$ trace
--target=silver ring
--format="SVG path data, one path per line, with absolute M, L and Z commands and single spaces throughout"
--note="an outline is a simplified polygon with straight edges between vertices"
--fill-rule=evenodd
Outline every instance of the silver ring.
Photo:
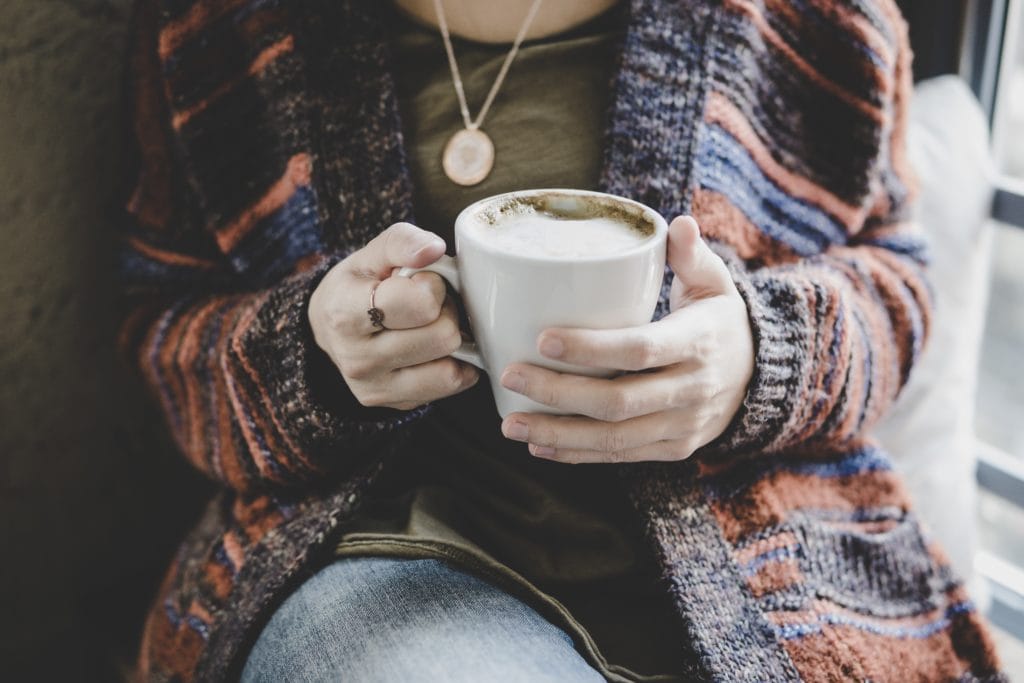
M 384 325 L 384 319 L 385 315 L 383 311 L 375 306 L 375 294 L 380 282 L 377 282 L 372 288 L 370 293 L 369 306 L 367 313 L 370 319 L 372 326 L 381 330 L 386 329 Z

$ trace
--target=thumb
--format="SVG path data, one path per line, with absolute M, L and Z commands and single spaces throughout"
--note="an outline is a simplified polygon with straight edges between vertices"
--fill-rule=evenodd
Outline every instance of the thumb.
M 409 223 L 394 223 L 368 243 L 364 248 L 352 254 L 349 260 L 352 267 L 361 274 L 374 276 L 381 280 L 387 278 L 395 268 L 407 267 L 414 268 L 422 268 L 436 261 L 445 252 L 445 241 L 435 234 L 417 227 Z
M 681 216 L 674 219 L 669 227 L 667 254 L 668 265 L 674 273 L 676 280 L 688 295 L 695 294 L 709 296 L 727 292 L 734 286 L 730 275 L 725 265 L 702 238 L 697 222 L 690 216 Z

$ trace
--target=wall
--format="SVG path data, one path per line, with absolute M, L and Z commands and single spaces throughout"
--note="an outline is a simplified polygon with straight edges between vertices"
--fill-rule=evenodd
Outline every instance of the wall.
M 130 659 L 143 612 L 176 541 L 196 513 L 196 502 L 207 491 L 173 454 L 151 407 L 112 350 L 116 324 L 113 254 L 119 214 L 131 178 L 123 88 L 124 45 L 130 13 L 130 0 L 1 0 L 0 7 L 0 464 L 0 655 L 6 680 L 49 679 L 59 675 L 107 681 Z

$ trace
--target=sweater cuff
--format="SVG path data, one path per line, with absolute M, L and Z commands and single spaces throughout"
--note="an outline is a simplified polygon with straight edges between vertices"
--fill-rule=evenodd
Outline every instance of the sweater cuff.
M 310 269 L 286 279 L 269 291 L 260 304 L 251 323 L 241 334 L 238 344 L 266 399 L 267 409 L 272 413 L 279 428 L 312 462 L 330 470 L 333 462 L 341 460 L 339 451 L 368 446 L 382 436 L 412 421 L 424 412 L 423 408 L 411 411 L 363 407 L 350 391 L 339 371 L 315 342 L 307 313 L 310 297 L 321 279 L 335 263 L 325 259 Z
M 750 455 L 777 450 L 785 445 L 785 436 L 802 391 L 810 342 L 805 322 L 797 319 L 794 293 L 773 279 L 762 279 L 750 273 L 736 256 L 722 249 L 716 249 L 727 265 L 740 294 L 746 303 L 754 343 L 755 357 L 753 373 L 742 405 L 726 431 L 704 449 L 717 454 Z

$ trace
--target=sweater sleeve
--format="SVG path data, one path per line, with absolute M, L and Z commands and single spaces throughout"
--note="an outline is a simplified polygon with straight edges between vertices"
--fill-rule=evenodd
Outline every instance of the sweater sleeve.
M 755 345 L 755 368 L 746 398 L 733 423 L 710 448 L 723 453 L 766 453 L 805 447 L 834 447 L 859 438 L 886 413 L 904 386 L 928 336 L 932 298 L 925 274 L 926 248 L 909 216 L 912 180 L 905 156 L 907 102 L 911 91 L 910 54 L 904 30 L 902 34 L 892 75 L 894 86 L 887 99 L 888 128 L 881 137 L 880 154 L 875 168 L 874 191 L 862 221 L 843 244 L 834 244 L 816 256 L 776 260 L 771 266 L 759 259 L 742 259 L 725 244 L 717 244 L 747 304 Z
M 119 268 L 126 295 L 126 314 L 119 345 L 139 368 L 143 378 L 158 401 L 174 439 L 186 458 L 201 471 L 232 488 L 243 490 L 302 486 L 341 470 L 379 443 L 382 437 L 416 417 L 418 413 L 364 408 L 355 400 L 337 369 L 315 344 L 306 313 L 309 298 L 324 273 L 339 259 L 313 247 L 288 256 L 287 269 L 278 276 L 262 274 L 257 278 L 233 262 L 203 221 L 176 153 L 175 137 L 155 48 L 155 10 L 147 3 L 138 3 L 130 72 L 139 173 L 121 242 Z M 310 195 L 308 154 L 294 153 L 286 156 L 273 192 L 284 224 L 305 209 L 300 203 Z M 260 210 L 272 219 L 275 215 L 264 207 Z M 280 243 L 272 248 L 287 251 Z

